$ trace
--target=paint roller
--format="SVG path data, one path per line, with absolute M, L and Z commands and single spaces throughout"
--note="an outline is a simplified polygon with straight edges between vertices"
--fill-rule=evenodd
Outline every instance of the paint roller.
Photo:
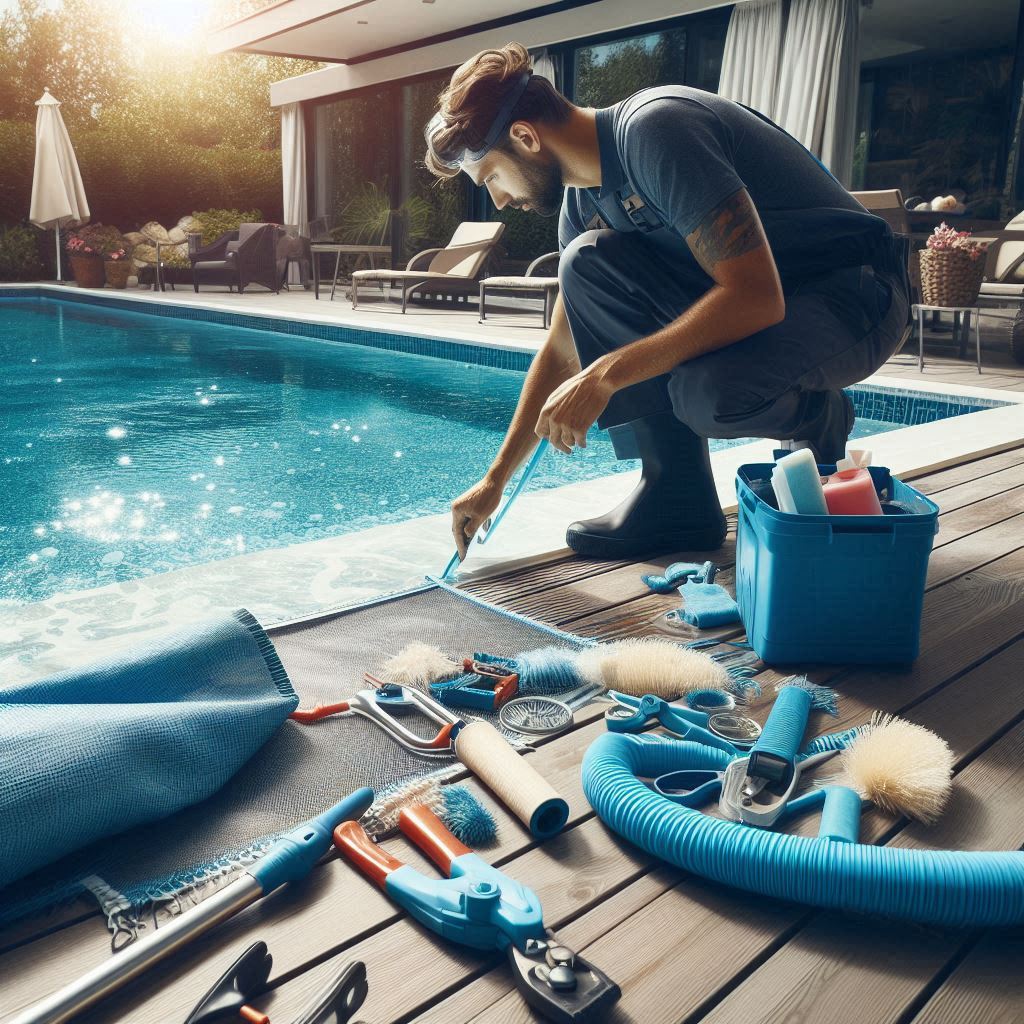
M 567 802 L 504 738 L 489 722 L 478 720 L 464 725 L 455 736 L 454 745 L 456 757 L 479 778 L 528 829 L 537 839 L 545 839 L 560 832 L 568 819 L 569 809 Z

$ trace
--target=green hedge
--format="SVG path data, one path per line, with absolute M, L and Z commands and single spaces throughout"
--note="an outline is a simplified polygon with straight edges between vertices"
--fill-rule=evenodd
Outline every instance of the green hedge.
M 158 135 L 124 129 L 98 127 L 72 135 L 92 220 L 115 224 L 123 231 L 135 230 L 152 219 L 168 226 L 176 223 L 180 217 L 196 209 L 245 207 L 261 209 L 269 221 L 282 220 L 281 166 L 279 149 L 244 148 L 222 145 L 207 148 L 185 144 L 169 144 Z M 24 222 L 29 212 L 34 161 L 34 125 L 0 121 L 0 225 Z
M 39 229 L 25 225 L 15 225 L 8 228 L 0 228 L 0 281 L 36 281 L 42 279 L 48 272 L 40 253 L 40 245 L 42 233 Z M 53 236 L 52 232 L 47 235 L 52 249 L 53 243 Z

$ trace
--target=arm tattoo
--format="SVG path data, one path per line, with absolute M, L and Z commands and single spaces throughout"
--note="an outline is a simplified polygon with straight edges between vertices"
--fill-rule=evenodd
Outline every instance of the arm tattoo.
M 699 264 L 709 275 L 714 276 L 714 269 L 719 262 L 737 257 L 755 249 L 765 241 L 756 211 L 746 189 L 740 189 L 712 210 L 686 239 Z

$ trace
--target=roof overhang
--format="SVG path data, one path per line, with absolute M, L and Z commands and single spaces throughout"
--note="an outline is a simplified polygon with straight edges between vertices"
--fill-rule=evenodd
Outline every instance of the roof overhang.
M 216 31 L 207 44 L 211 53 L 233 51 L 307 58 L 329 62 L 333 65 L 271 85 L 271 103 L 275 106 L 346 92 L 372 85 L 454 67 L 479 50 L 504 44 L 513 38 L 532 49 L 587 36 L 635 28 L 639 31 L 647 24 L 724 5 L 720 0 L 573 0 L 531 7 L 500 0 L 331 0 L 282 0 Z

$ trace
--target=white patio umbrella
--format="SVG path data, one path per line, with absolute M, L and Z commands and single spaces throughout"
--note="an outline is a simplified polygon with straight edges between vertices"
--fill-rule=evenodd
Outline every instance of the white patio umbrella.
M 55 230 L 57 266 L 57 280 L 61 281 L 60 227 L 66 225 L 76 226 L 89 220 L 90 213 L 78 165 L 69 135 L 59 110 L 60 103 L 45 87 L 43 96 L 37 102 L 36 147 L 33 184 L 29 219 L 39 228 Z

